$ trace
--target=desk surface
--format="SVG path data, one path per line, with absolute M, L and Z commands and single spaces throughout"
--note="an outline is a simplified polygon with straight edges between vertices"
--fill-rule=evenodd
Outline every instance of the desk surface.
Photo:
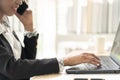
M 65 73 L 56 74 L 42 75 L 33 77 L 33 78 L 30 79 L 33 80 L 74 80 L 74 78 L 89 78 L 87 79 L 94 78 L 101 78 L 107 80 L 120 80 L 120 74 L 67 74 L 64 72 Z

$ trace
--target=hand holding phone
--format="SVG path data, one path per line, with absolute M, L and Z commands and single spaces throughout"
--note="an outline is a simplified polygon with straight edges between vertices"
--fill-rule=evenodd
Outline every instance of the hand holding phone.
M 17 14 L 18 12 L 20 15 L 24 15 L 23 14 L 26 10 L 28 7 L 28 6 L 24 0 L 23 2 L 19 7 L 17 10 Z
M 28 6 L 26 2 L 28 0 L 24 0 L 17 10 L 15 14 L 22 23 L 23 24 L 26 31 L 31 31 L 32 33 L 33 29 L 33 18 L 32 11 L 30 10 L 25 10 L 29 7 Z M 24 13 L 25 13 L 25 14 L 24 15 Z

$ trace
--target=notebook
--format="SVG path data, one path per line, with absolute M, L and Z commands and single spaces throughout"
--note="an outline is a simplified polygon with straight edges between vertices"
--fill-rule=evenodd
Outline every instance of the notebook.
M 100 59 L 102 66 L 101 67 L 97 67 L 91 64 L 86 63 L 77 65 L 69 68 L 67 70 L 66 68 L 66 73 L 71 74 L 90 74 L 88 73 L 93 74 L 99 73 L 97 74 L 102 73 L 120 73 L 120 24 L 119 24 L 116 35 L 115 36 L 114 42 L 112 46 L 111 53 L 110 51 L 110 56 L 98 56 Z

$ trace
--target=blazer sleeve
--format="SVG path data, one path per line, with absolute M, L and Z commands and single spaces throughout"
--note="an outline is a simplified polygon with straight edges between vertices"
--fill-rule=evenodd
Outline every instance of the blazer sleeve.
M 7 45 L 7 42 L 3 40 L 2 41 L 2 42 L 0 40 L 0 74 L 1 74 L 7 77 L 8 78 L 13 80 L 18 79 L 25 79 L 29 78 L 33 76 L 46 74 L 53 73 L 58 73 L 59 71 L 59 67 L 58 62 L 56 58 L 46 59 L 37 60 L 31 59 L 20 59 L 16 60 L 11 50 L 10 51 L 10 46 L 6 46 L 4 45 L 5 43 Z M 29 44 L 32 46 L 34 46 L 37 44 Z M 3 41 L 4 43 L 3 45 Z M 33 47 L 29 47 L 31 48 Z
M 10 52 L 5 49 L 7 48 L 4 48 L 4 47 L 0 45 L 0 74 L 1 74 L 9 78 L 10 79 L 14 79 L 12 80 L 17 79 L 25 79 L 29 78 L 33 76 L 46 74 L 53 73 L 57 73 L 59 72 L 59 68 L 58 63 L 56 58 L 47 59 L 35 60 L 22 59 L 16 60 L 13 55 L 7 54 Z
M 26 36 L 24 37 L 24 41 L 25 47 L 22 47 L 22 53 L 21 58 L 24 59 L 35 59 L 37 50 L 37 43 L 38 37 L 39 35 L 37 33 L 37 36 L 32 36 L 34 37 L 29 38 Z

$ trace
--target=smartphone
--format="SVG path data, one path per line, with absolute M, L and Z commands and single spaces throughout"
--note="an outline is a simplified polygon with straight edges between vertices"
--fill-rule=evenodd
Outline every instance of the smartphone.
M 18 13 L 21 15 L 23 15 L 26 10 L 28 7 L 27 3 L 24 1 L 23 2 L 19 7 L 17 10 L 17 14 Z

